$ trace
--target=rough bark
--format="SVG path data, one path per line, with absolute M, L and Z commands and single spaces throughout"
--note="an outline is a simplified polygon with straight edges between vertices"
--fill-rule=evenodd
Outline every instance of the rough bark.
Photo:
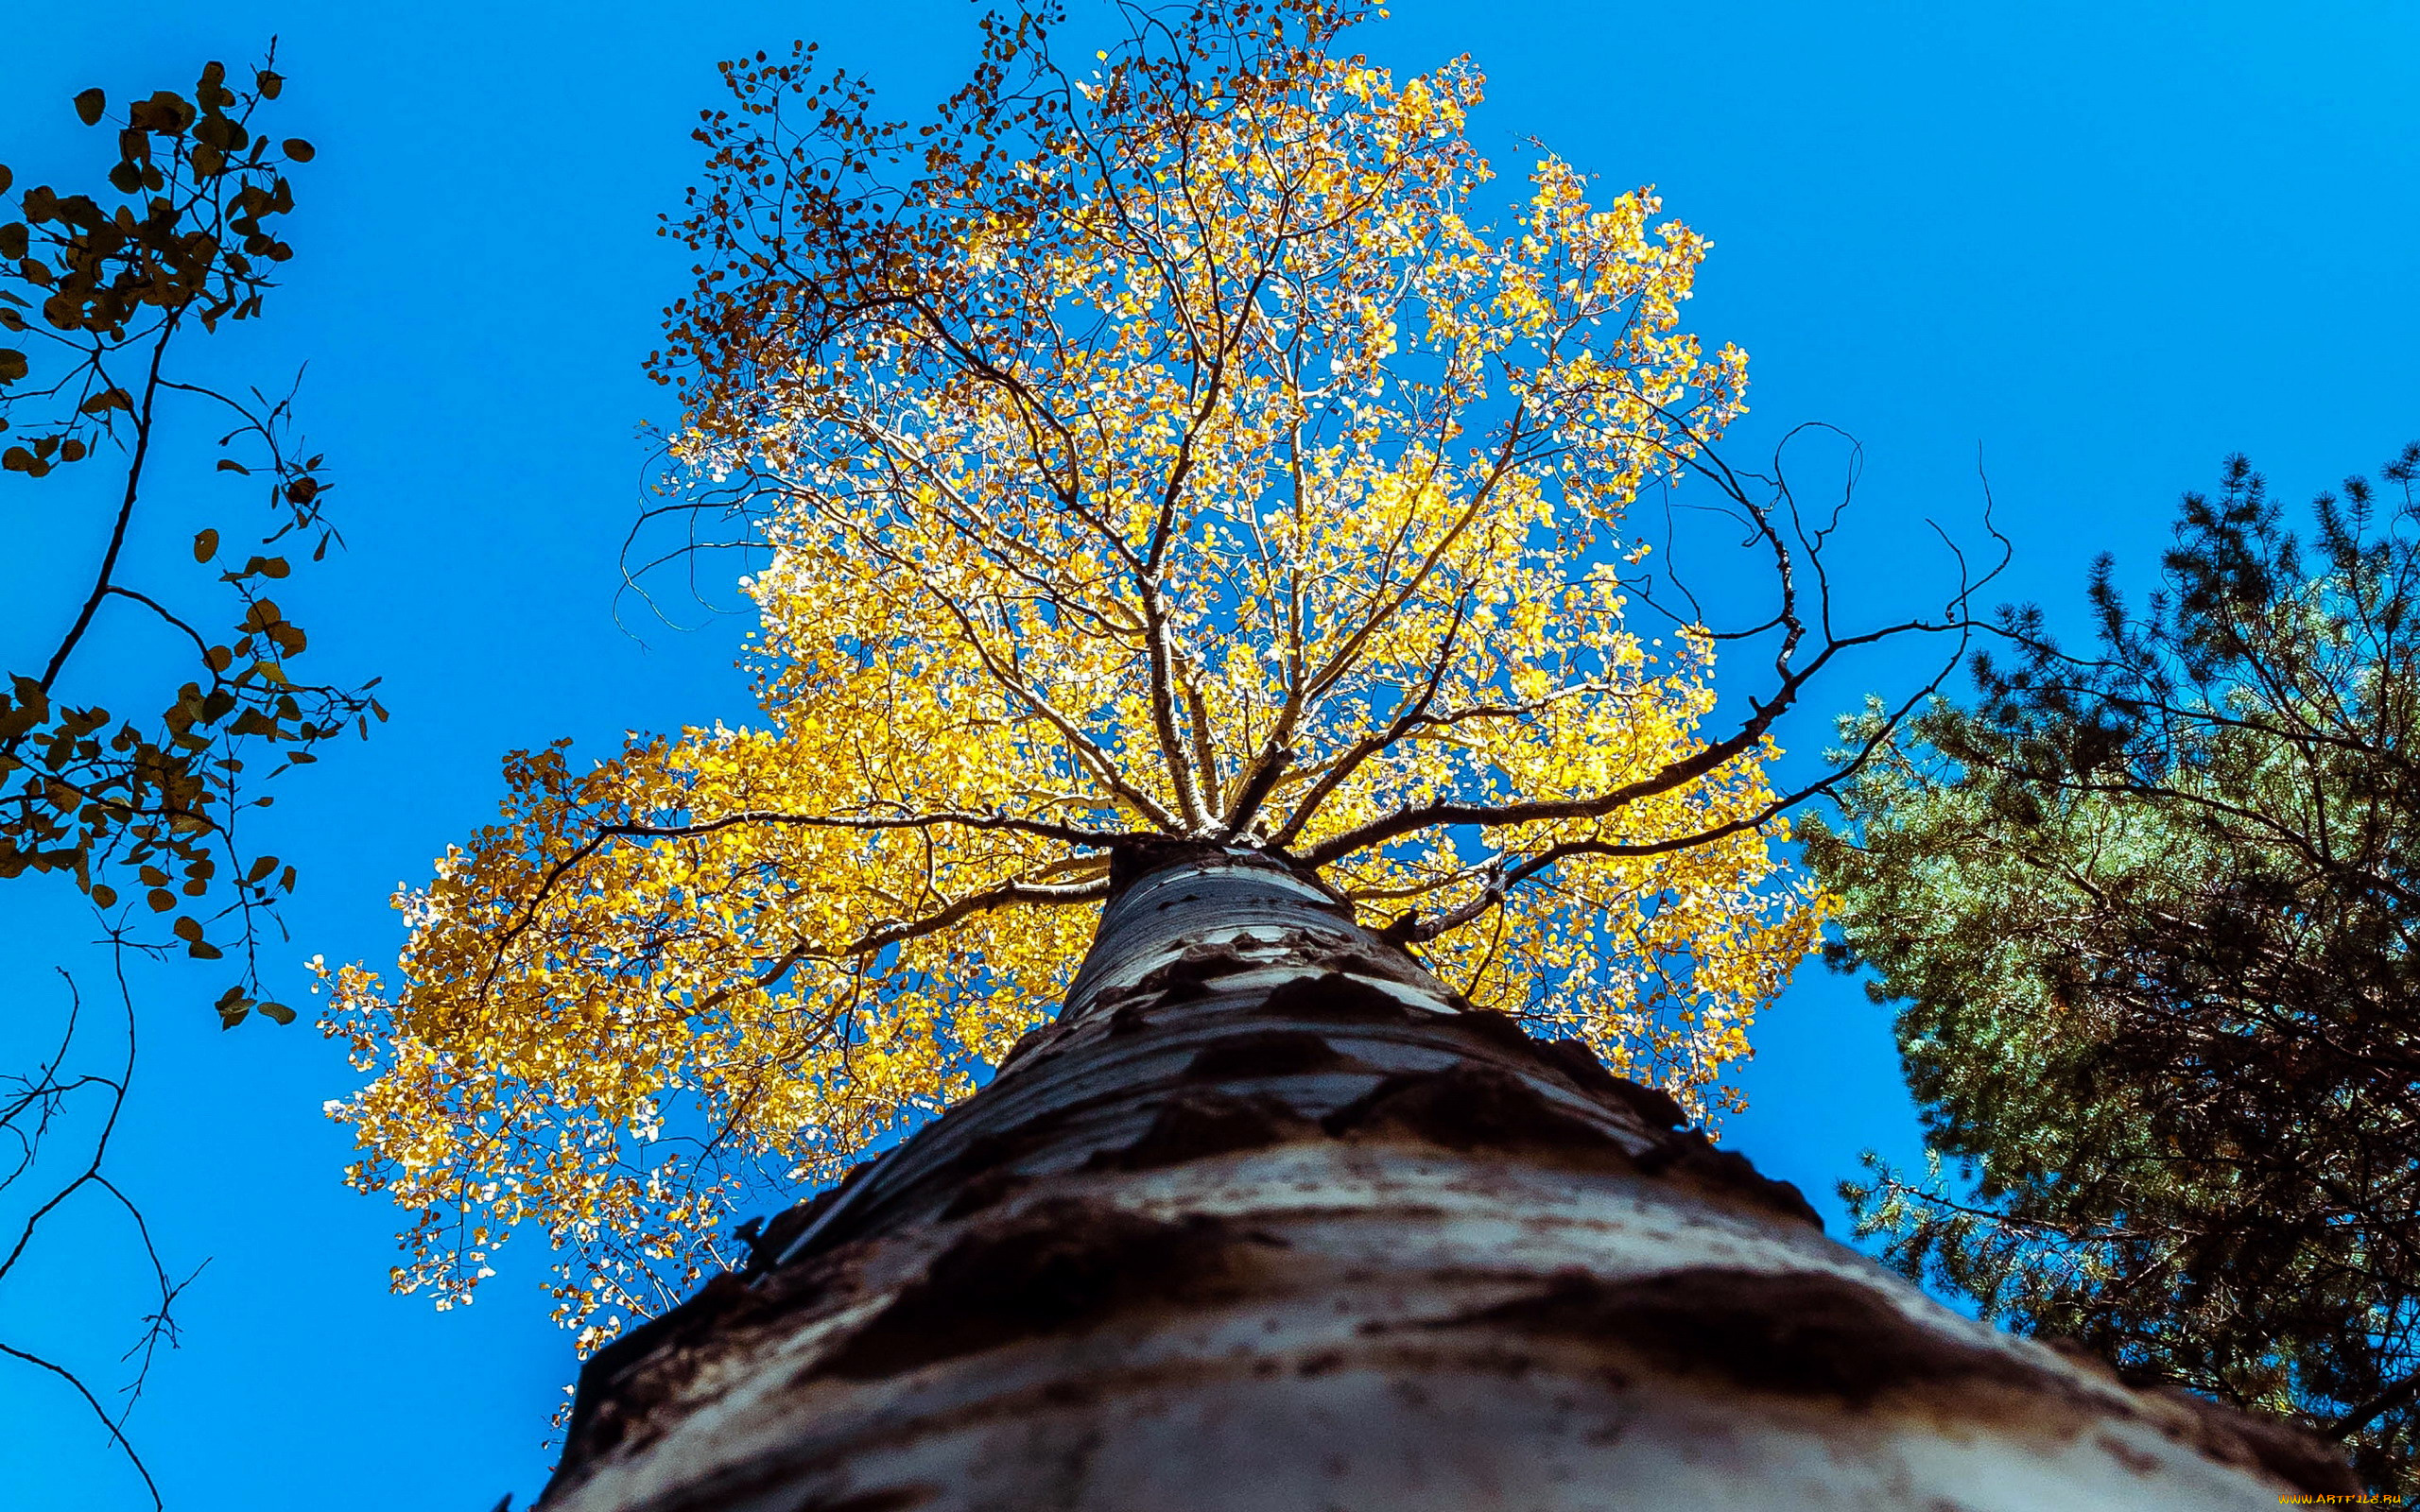
M 755 1262 L 591 1361 L 547 1507 L 556 1512 L 882 1512 L 906 1508 L 1426 1509 L 1843 1505 L 1914 1508 L 2260 1507 L 2286 1494 L 2355 1490 L 2342 1464 L 2294 1433 L 2184 1398 L 2136 1393 L 2091 1364 L 1961 1318 L 1824 1236 L 1801 1194 L 1689 1131 L 1663 1094 L 1616 1078 L 1581 1046 L 1532 1041 L 1503 1016 L 1473 1009 L 1313 882 L 1264 858 L 1196 846 L 1122 856 L 1098 936 L 1056 1022 L 1023 1041 L 984 1091 L 756 1236 Z

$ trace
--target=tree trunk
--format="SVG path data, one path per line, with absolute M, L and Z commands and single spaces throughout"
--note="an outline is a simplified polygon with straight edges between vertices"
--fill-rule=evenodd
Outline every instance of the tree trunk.
M 2341 1463 L 2292 1432 L 2176 1396 L 2137 1393 L 2095 1366 L 1959 1317 L 1832 1241 L 1798 1193 L 1688 1131 L 1664 1094 L 1614 1077 L 1578 1043 L 1537 1043 L 1500 1015 L 1473 1009 L 1315 883 L 1253 854 L 1176 845 L 1119 856 L 1110 905 L 1059 1020 L 1022 1041 L 985 1091 L 758 1236 L 752 1264 L 600 1353 L 584 1370 L 563 1461 L 543 1504 L 556 1512 L 887 1512 L 890 1509 L 1420 1509 L 1662 1507 L 2256 1508 L 2289 1492 L 2354 1490 Z

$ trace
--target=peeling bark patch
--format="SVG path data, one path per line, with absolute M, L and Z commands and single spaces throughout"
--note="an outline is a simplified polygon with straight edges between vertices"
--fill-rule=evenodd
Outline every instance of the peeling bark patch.
M 1714 1374 L 1740 1388 L 1791 1397 L 1832 1399 L 1861 1409 L 1887 1396 L 1911 1397 L 1936 1407 L 1956 1406 L 1960 1388 L 1993 1386 L 2045 1397 L 2073 1396 L 2067 1383 L 2020 1358 L 1915 1323 L 1877 1292 L 1841 1277 L 1818 1273 L 1774 1273 L 1722 1267 L 1697 1267 L 1614 1283 L 1580 1271 L 1559 1274 L 1545 1292 L 1430 1326 L 1496 1325 L 1539 1337 L 1575 1338 L 1616 1344 L 1675 1374 Z
M 2103 1380 L 2113 1383 L 2122 1383 L 2122 1378 L 2117 1369 L 2104 1356 L 2072 1337 L 2035 1335 L 2035 1341 L 2052 1350 L 2070 1363 L 2084 1368 Z
M 1397 983 L 1433 993 L 1439 986 L 1404 958 L 1394 958 L 1359 949 L 1336 950 L 1333 942 L 1305 936 L 1288 938 L 1306 958 L 1315 958 L 1326 971 L 1340 974 L 1347 973 Z M 1457 1006 L 1467 1004 L 1459 994 L 1450 995 Z
M 1240 947 L 1253 941 L 1248 936 L 1232 942 L 1187 946 L 1177 958 L 1149 971 L 1122 994 L 1138 998 L 1148 994 L 1157 994 L 1159 1006 L 1196 1001 L 1208 995 L 1208 981 L 1250 970 L 1263 963 L 1247 954 Z
M 1330 1042 L 1317 1034 L 1295 1030 L 1271 1030 L 1233 1037 L 1201 1050 L 1189 1061 L 1184 1074 L 1196 1080 L 1220 1080 L 1311 1074 L 1352 1068 L 1358 1063 L 1336 1050 Z
M 1519 1077 L 1494 1066 L 1463 1062 L 1438 1071 L 1399 1074 L 1388 1077 L 1361 1097 L 1329 1114 L 1322 1123 L 1331 1135 L 1409 1136 L 1461 1152 L 1481 1149 L 1545 1151 L 1582 1156 L 1591 1164 L 1611 1162 L 1622 1169 L 1632 1168 L 1628 1159 L 1608 1133 L 1557 1108 Z
M 1534 1048 L 1539 1058 L 1551 1065 L 1582 1090 L 1606 1097 L 1621 1097 L 1624 1085 L 1582 1040 L 1565 1039 L 1535 1043 Z
M 1463 1005 L 1459 1012 L 1441 1015 L 1422 1013 L 1357 978 L 1333 971 L 1284 985 L 1270 994 L 1264 1009 L 1273 1018 L 1386 1024 L 1413 1023 L 1461 1033 L 1492 1050 L 1551 1069 L 1580 1091 L 1639 1119 L 1649 1132 L 1682 1128 L 1688 1122 L 1685 1112 L 1666 1091 L 1615 1075 L 1584 1042 L 1575 1040 L 1542 1041 L 1531 1038 L 1505 1013 Z M 1403 979 L 1401 971 L 1378 970 L 1356 956 L 1346 963 L 1366 974 Z
M 925 1277 L 911 1284 L 813 1371 L 813 1375 L 854 1380 L 879 1379 L 1036 1336 L 1069 1332 L 1128 1306 L 1196 1294 L 1230 1272 L 1240 1238 L 1220 1220 L 1198 1215 L 1170 1223 L 1080 1198 L 1034 1203 L 1003 1223 L 965 1235 L 936 1258 Z
M 1610 1075 L 1615 1094 L 1651 1129 L 1664 1130 L 1681 1129 L 1689 1122 L 1686 1111 L 1662 1089 Z
M 1998 1418 L 2008 1411 L 1982 1394 L 2011 1392 L 2051 1408 L 2052 1422 L 2079 1408 L 2093 1415 L 2108 1410 L 2074 1383 L 2010 1350 L 1992 1349 L 1911 1319 L 1879 1293 L 1837 1275 L 1699 1267 L 1614 1283 L 1582 1272 L 1563 1272 L 1543 1293 L 1427 1326 L 1441 1330 L 1477 1325 L 1514 1330 L 1532 1336 L 1615 1344 L 1674 1374 L 1711 1374 L 1738 1388 L 1790 1397 L 1834 1400 L 1858 1410 L 1890 1400 L 1939 1414 Z M 2297 1429 L 2170 1388 L 2136 1394 L 2144 1418 L 2208 1458 L 2267 1474 L 2304 1491 L 2318 1494 L 2358 1493 L 2360 1486 L 2335 1448 Z M 2104 1432 L 2095 1443 L 2135 1474 L 2149 1474 L 2157 1464 Z
M 1150 1126 L 1134 1143 L 1119 1151 L 1097 1153 L 1086 1165 L 1093 1169 L 1148 1170 L 1318 1136 L 1319 1127 L 1278 1098 L 1263 1093 L 1243 1098 L 1207 1089 L 1183 1092 L 1163 1107 Z
M 835 1499 L 810 1494 L 793 1512 L 904 1512 L 927 1504 L 941 1494 L 940 1487 L 925 1485 L 915 1485 L 851 1494 Z
M 1556 1070 L 1581 1091 L 1615 1104 L 1640 1118 L 1650 1130 L 1678 1129 L 1688 1124 L 1687 1115 L 1678 1103 L 1662 1090 L 1620 1077 L 1612 1073 L 1583 1040 L 1566 1039 L 1548 1041 L 1530 1041 L 1537 1057 Z
M 2130 1445 L 2113 1434 L 2103 1432 L 2096 1436 L 2095 1445 L 2132 1473 L 2140 1476 L 2149 1476 L 2158 1472 L 2162 1462 L 2154 1455 Z
M 1763 1177 L 1742 1154 L 1717 1148 L 1702 1131 L 1692 1130 L 1669 1136 L 1637 1158 L 1637 1168 L 1646 1174 L 1661 1176 L 1708 1194 L 1728 1197 L 1808 1225 L 1822 1232 L 1824 1220 L 1794 1184 Z
M 976 1135 L 948 1165 L 947 1171 L 959 1180 L 971 1180 L 995 1169 L 1009 1166 L 1058 1140 L 1076 1108 L 1063 1106 L 1041 1112 L 1005 1129 Z
M 2161 1386 L 2143 1393 L 2179 1409 L 2193 1428 L 2187 1440 L 2210 1458 L 2263 1471 L 2307 1493 L 2357 1496 L 2367 1490 L 2342 1457 L 2341 1448 L 2281 1421 L 2246 1412 L 2170 1386 Z
M 871 1171 L 876 1161 L 869 1160 L 853 1165 L 837 1182 L 807 1199 L 766 1219 L 752 1219 L 739 1226 L 734 1236 L 748 1247 L 749 1255 L 742 1274 L 757 1274 L 769 1268 L 797 1237 L 826 1212 L 847 1191 Z
M 1011 1170 L 995 1167 L 965 1182 L 938 1215 L 939 1221 L 947 1222 L 959 1220 L 995 1206 L 1001 1199 L 1026 1184 L 1024 1178 Z
M 1236 861 L 1234 850 L 1214 842 L 1154 835 L 1123 837 L 1110 846 L 1109 891 L 1112 902 L 1153 872 L 1184 865 L 1214 865 Z M 1260 863 L 1292 876 L 1292 869 L 1271 854 Z
M 744 1347 L 744 1340 L 797 1313 L 814 1308 L 854 1288 L 853 1267 L 863 1252 L 842 1248 L 813 1262 L 759 1274 L 752 1282 L 743 1272 L 717 1274 L 682 1306 L 636 1329 L 599 1350 L 583 1366 L 558 1475 L 564 1475 L 618 1451 L 631 1451 L 653 1440 L 663 1429 L 658 1411 L 676 1398 L 705 1362 L 722 1352 Z
M 1003 1057 L 996 1070 L 1004 1071 L 1046 1041 L 1049 1036 L 1051 1025 L 1044 1024 L 1029 1029 L 1021 1035 Z
M 1381 990 L 1335 971 L 1287 982 L 1270 991 L 1262 1008 L 1270 1018 L 1323 1020 L 1337 1022 L 1399 1024 L 1414 1022 L 1416 1011 Z
M 1499 1011 L 1475 1007 L 1462 1007 L 1460 1012 L 1439 1019 L 1440 1023 L 1459 1031 L 1499 1052 L 1527 1059 L 1539 1054 L 1540 1043 L 1525 1033 L 1513 1020 Z

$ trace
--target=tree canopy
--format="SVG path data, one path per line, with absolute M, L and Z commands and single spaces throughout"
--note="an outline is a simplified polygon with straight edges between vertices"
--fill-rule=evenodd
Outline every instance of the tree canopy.
M 366 1151 L 351 1177 L 412 1212 L 398 1286 L 465 1297 L 511 1228 L 534 1221 L 566 1250 L 559 1315 L 596 1337 L 667 1302 L 720 1254 L 716 1232 L 755 1175 L 810 1183 L 970 1088 L 1056 1002 L 1090 936 L 1115 849 L 1148 834 L 1267 847 L 1318 869 L 1473 1000 L 1572 1037 L 1699 1112 L 1723 1106 L 1750 1022 L 1813 942 L 1819 910 L 1770 853 L 1788 800 L 1768 781 L 1772 724 L 1849 639 L 1814 621 L 1789 574 L 1807 540 L 1703 448 L 1743 407 L 1745 355 L 1703 347 L 1679 321 L 1706 244 L 1644 190 L 1606 197 L 1551 155 L 1492 224 L 1491 170 L 1465 132 L 1482 80 L 1467 59 L 1401 80 L 1341 46 L 1362 7 L 1217 2 L 1188 11 L 1120 10 L 1132 28 L 1070 70 L 1035 10 L 988 20 L 974 79 L 920 128 L 880 119 L 861 81 L 818 71 L 810 49 L 726 65 L 730 108 L 705 114 L 706 180 L 668 230 L 700 257 L 652 368 L 683 404 L 656 520 L 689 567 L 716 544 L 751 548 L 756 723 L 643 736 L 594 765 L 559 746 L 511 759 L 504 812 L 399 900 L 412 929 L 394 986 L 357 967 L 334 971 L 328 1026 L 373 1079 L 333 1109 Z M 1689 473 L 1737 513 L 1775 578 L 1769 683 L 1742 715 L 1713 724 L 1715 630 L 1685 614 L 1657 641 L 1630 627 L 1643 547 L 1619 527 L 1640 488 Z
M 2420 1108 L 2419 792 L 2411 743 L 2420 710 L 2420 445 L 2385 469 L 2388 498 L 2359 477 L 2319 501 L 2308 549 L 2286 529 L 2259 477 L 2237 457 L 2217 494 L 2187 496 L 2160 593 L 2130 606 L 2104 558 L 2089 589 L 2099 641 L 2091 656 L 2063 652 L 2036 609 L 2003 612 L 2014 656 L 1977 662 L 1973 705 L 1937 704 L 1911 725 L 1911 740 L 1844 788 L 1847 828 L 1810 827 L 1807 859 L 1844 903 L 1837 956 L 1874 967 L 1876 998 L 1902 1001 L 1897 1031 L 1936 1169 L 1928 1180 L 1882 1167 L 1842 1190 L 1903 1271 L 1976 1298 L 1989 1316 L 2080 1340 L 2135 1374 L 2305 1418 L 2350 1444 L 2372 1485 L 2410 1484 L 2420 1376 Z M 1971 1198 L 1946 1185 L 1946 1163 L 1972 1178 Z

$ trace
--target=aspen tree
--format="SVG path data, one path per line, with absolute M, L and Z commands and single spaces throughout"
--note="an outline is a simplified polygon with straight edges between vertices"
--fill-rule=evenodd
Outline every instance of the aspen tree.
M 594 1362 L 552 1501 L 579 1506 L 1455 1505 L 1566 1497 L 1599 1505 L 1608 1476 L 1679 1474 L 1747 1392 L 1806 1430 L 1748 1429 L 1742 1462 L 1810 1485 L 1945 1484 L 2020 1463 L 2056 1486 L 2151 1465 L 2189 1498 L 2257 1487 L 2252 1442 L 1939 1314 L 1812 1233 L 1804 1203 L 1681 1126 L 1722 1108 L 1749 1024 L 1815 939 L 1821 901 L 1780 871 L 1772 726 L 1828 663 L 1882 636 L 1957 628 L 1960 614 L 1840 633 L 1810 553 L 1826 532 L 1706 449 L 1744 406 L 1746 357 L 1680 326 L 1704 242 L 1643 190 L 1609 197 L 1547 155 L 1504 214 L 1465 126 L 1481 80 L 1467 60 L 1404 80 L 1341 47 L 1359 6 L 1232 3 L 1120 11 L 1131 32 L 1070 71 L 1038 10 L 990 19 L 975 77 L 922 129 L 883 122 L 861 84 L 797 56 L 729 65 L 734 108 L 706 116 L 707 180 L 673 230 L 700 260 L 654 366 L 683 404 L 664 517 L 752 549 L 761 725 L 645 738 L 586 772 L 559 748 L 517 760 L 507 811 L 405 901 L 414 926 L 397 986 L 339 971 L 329 1022 L 376 1079 L 337 1111 L 368 1151 L 354 1177 L 416 1213 L 399 1285 L 466 1297 L 509 1229 L 534 1221 L 562 1246 L 561 1314 L 592 1347 L 728 1263 L 701 1295 Z M 1625 507 L 1683 475 L 1737 518 L 1773 580 L 1770 616 L 1734 632 L 1690 611 L 1661 623 Z M 810 1186 L 889 1146 L 814 1205 L 749 1229 L 744 1266 L 718 1235 L 756 1172 Z M 1913 1395 L 1958 1412 L 1873 1436 L 1862 1470 L 1825 1469 L 1841 1416 Z M 1719 708 L 1711 675 L 1726 639 L 1762 661 L 1743 710 Z M 1956 1446 L 1995 1412 L 2021 1426 Z

